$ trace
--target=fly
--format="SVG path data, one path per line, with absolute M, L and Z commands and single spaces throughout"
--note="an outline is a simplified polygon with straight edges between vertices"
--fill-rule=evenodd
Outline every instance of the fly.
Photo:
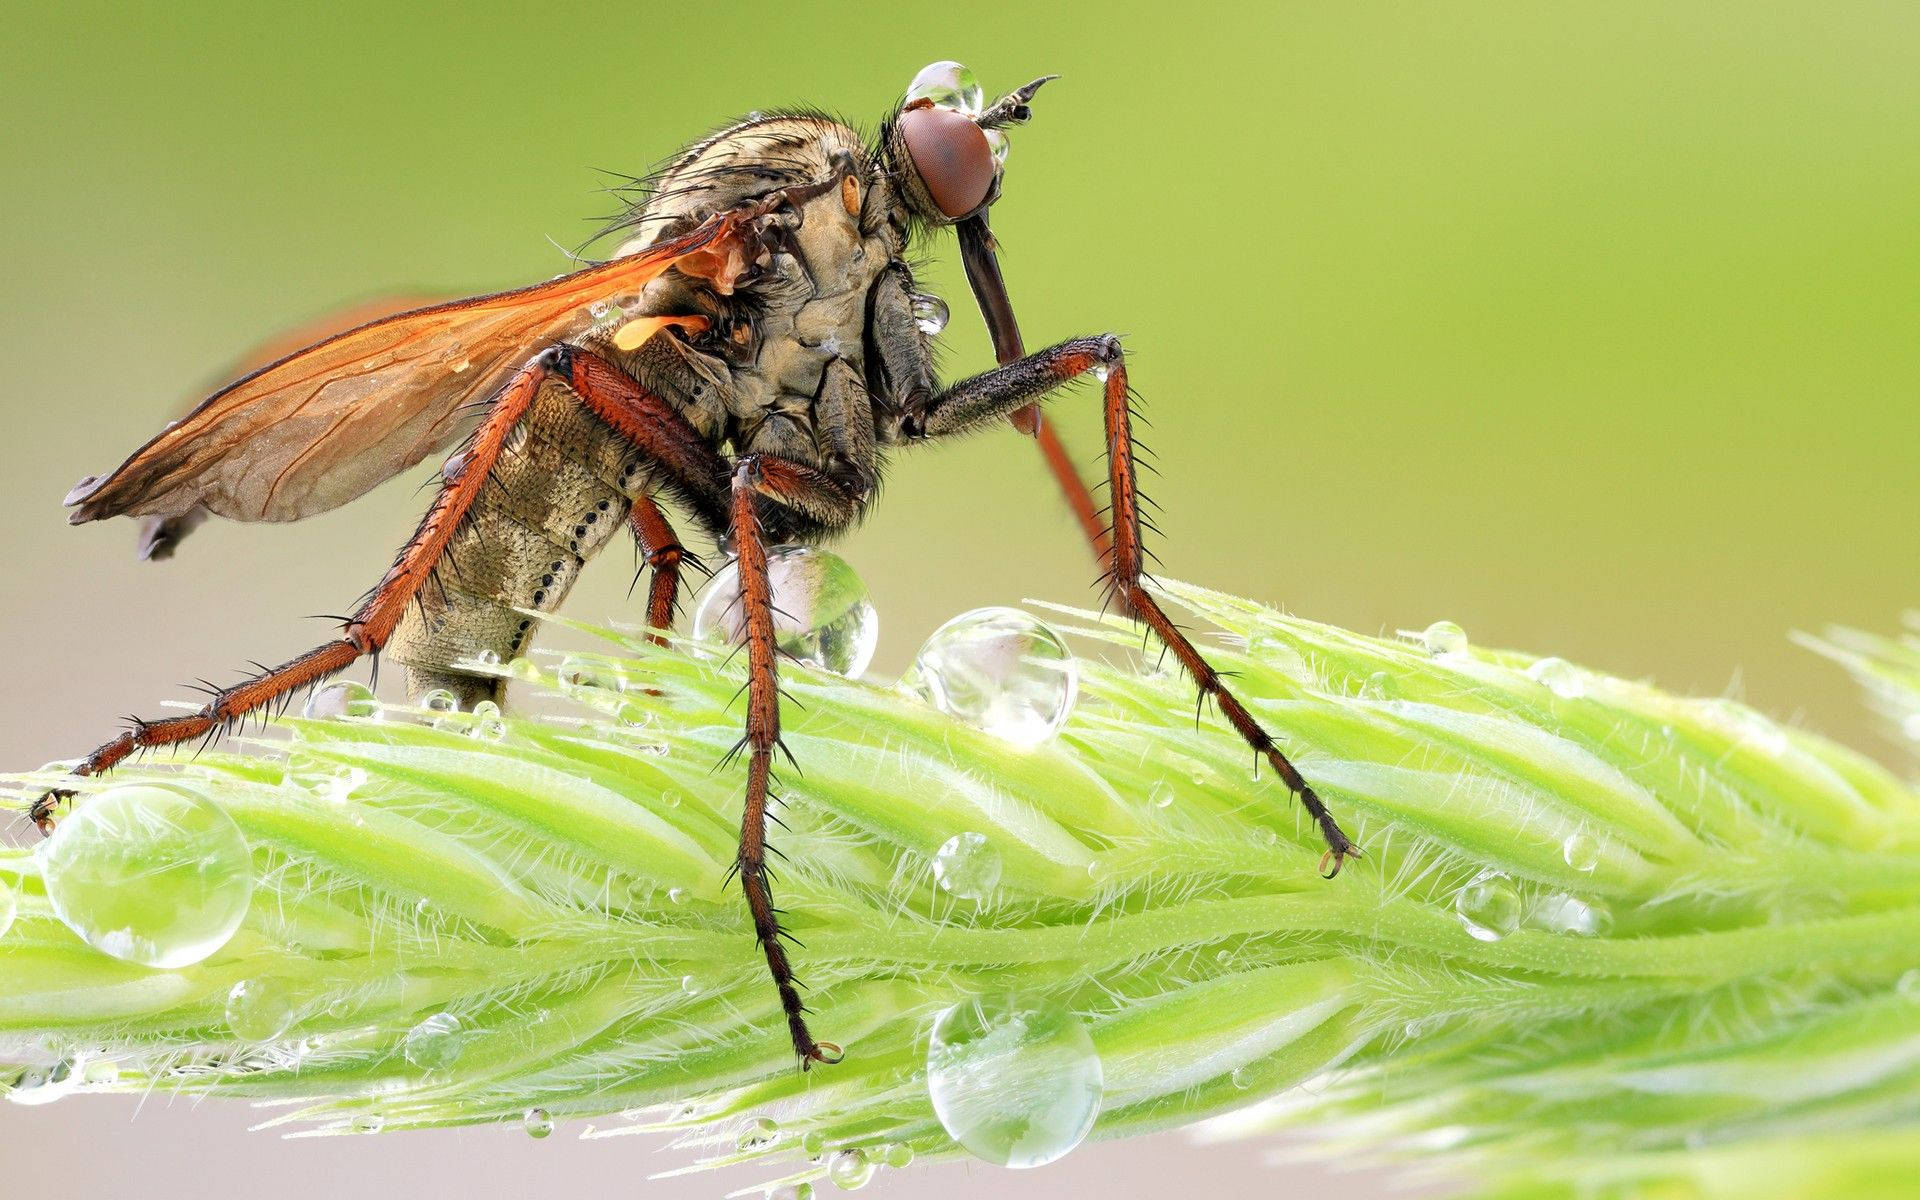
M 744 814 L 735 868 L 801 1064 L 837 1061 L 840 1048 L 812 1036 L 767 884 L 765 831 L 781 728 L 768 547 L 824 541 L 864 519 L 884 460 L 898 449 L 1008 422 L 1035 437 L 1104 567 L 1113 602 L 1147 625 L 1319 825 L 1329 877 L 1358 852 L 1318 796 L 1147 589 L 1126 359 L 1114 335 L 1080 337 L 1028 354 L 1001 275 L 987 214 L 1002 192 L 1007 129 L 1027 123 L 1042 77 L 986 106 L 971 73 L 953 62 L 924 69 L 871 144 L 845 123 L 812 112 L 755 113 L 688 147 L 652 177 L 646 196 L 615 226 L 626 237 L 610 260 L 527 288 L 351 320 L 217 392 L 106 476 L 85 480 L 66 498 L 74 524 L 125 515 L 143 519 L 143 554 L 162 556 L 209 514 L 242 521 L 294 521 L 337 507 L 434 454 L 448 454 L 438 494 L 389 570 L 332 641 L 218 693 L 197 713 L 141 721 L 95 750 L 72 773 L 97 776 L 141 749 L 213 737 L 244 716 L 374 655 L 405 665 L 411 695 L 445 687 L 466 706 L 500 698 L 505 680 L 461 671 L 458 662 L 520 655 L 533 632 L 521 609 L 556 609 L 586 562 L 625 528 L 649 567 L 648 625 L 670 628 L 688 556 L 669 511 L 737 554 L 748 669 Z M 969 284 L 991 334 L 999 366 L 952 383 L 937 379 L 928 342 L 946 306 L 918 290 L 904 254 L 916 236 L 954 228 Z M 1111 509 L 1103 520 L 1037 406 L 1086 375 L 1101 381 Z M 70 791 L 52 791 L 31 808 L 43 832 Z

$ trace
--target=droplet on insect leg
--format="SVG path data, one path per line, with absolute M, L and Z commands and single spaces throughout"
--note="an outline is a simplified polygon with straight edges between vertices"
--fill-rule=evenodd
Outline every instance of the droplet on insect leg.
M 956 61 L 944 60 L 929 65 L 916 74 L 906 93 L 907 103 L 926 98 L 937 105 L 969 113 L 978 113 L 984 108 L 984 91 L 972 70 Z
M 976 997 L 944 1010 L 934 1021 L 927 1054 L 927 1089 L 941 1127 L 963 1147 L 984 1161 L 1015 1168 L 1037 1167 L 1058 1160 L 1083 1141 L 1098 1117 L 1104 1093 L 1104 1069 L 1085 1024 L 1073 1011 L 1048 998 L 1005 994 Z
M 246 916 L 254 886 L 251 853 L 243 834 L 226 813 L 205 799 L 177 787 L 131 784 L 112 787 L 81 803 L 44 845 L 42 868 L 48 898 L 58 918 L 85 941 L 114 958 L 156 968 L 176 968 L 203 961 L 226 944 Z
M 1078 665 L 1057 632 L 1028 614 L 1012 608 L 983 608 L 960 615 L 937 629 L 922 648 L 901 684 L 903 689 L 945 713 L 1013 744 L 1032 748 L 1056 736 L 1070 715 L 1077 693 Z
M 767 567 L 772 596 L 775 638 L 781 652 L 805 664 L 849 677 L 859 677 L 871 662 L 878 641 L 878 617 L 864 585 L 851 566 L 837 555 L 813 547 L 776 547 L 767 553 Z M 719 570 L 701 593 L 691 629 L 696 640 L 741 644 L 745 639 L 745 616 L 741 598 L 737 559 Z
M 910 299 L 910 309 L 921 332 L 929 336 L 938 335 L 943 331 L 949 320 L 949 308 L 939 296 L 915 292 Z

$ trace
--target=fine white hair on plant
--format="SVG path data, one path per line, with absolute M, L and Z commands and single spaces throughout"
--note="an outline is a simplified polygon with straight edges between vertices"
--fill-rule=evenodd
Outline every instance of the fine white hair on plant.
M 597 1120 L 592 1136 L 671 1128 L 702 1165 L 753 1159 L 777 1182 L 816 1182 L 842 1149 L 885 1163 L 961 1153 L 928 1094 L 928 1039 L 936 1015 L 967 998 L 1030 997 L 1084 1026 L 1105 1080 L 1095 1137 L 1116 1137 L 1213 1118 L 1207 1136 L 1309 1130 L 1293 1153 L 1391 1163 L 1493 1197 L 1728 1196 L 1905 1194 L 1920 1147 L 1920 793 L 1862 756 L 1725 700 L 1691 701 L 1564 663 L 1465 645 L 1459 637 L 1369 638 L 1170 582 L 1161 593 L 1217 628 L 1220 664 L 1367 850 L 1335 880 L 1318 877 L 1319 836 L 1275 779 L 1256 776 L 1245 747 L 1119 619 L 1043 605 L 1083 646 L 1079 704 L 1053 743 L 1022 750 L 880 686 L 786 666 L 785 737 L 803 771 L 783 771 L 774 882 L 817 1026 L 849 1051 L 834 1067 L 798 1072 L 729 874 L 741 805 L 738 771 L 715 768 L 739 734 L 740 664 L 708 651 L 660 651 L 632 632 L 583 626 L 609 645 L 546 670 L 522 662 L 491 667 L 574 702 L 574 715 L 507 719 L 396 708 L 353 718 L 284 721 L 279 739 L 83 782 L 80 811 L 111 787 L 159 782 L 211 800 L 244 834 L 256 886 L 240 930 L 202 962 L 159 972 L 106 957 L 57 918 L 33 850 L 0 850 L 0 876 L 19 912 L 0 940 L 0 1058 L 16 1065 L 11 1097 L 29 1103 L 74 1091 L 176 1091 L 273 1105 L 267 1127 L 313 1135 L 470 1124 Z M 1834 632 L 1816 644 L 1864 681 L 1900 739 L 1920 735 L 1920 626 L 1901 639 Z M 959 834 L 986 846 L 992 870 L 961 887 L 935 867 Z

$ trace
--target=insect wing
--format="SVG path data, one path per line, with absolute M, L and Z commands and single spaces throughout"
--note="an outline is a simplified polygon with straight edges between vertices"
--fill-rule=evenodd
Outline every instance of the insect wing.
M 612 298 L 627 299 L 678 262 L 697 256 L 701 263 L 730 240 L 737 218 L 722 213 L 690 233 L 635 254 L 526 288 L 437 305 L 372 320 L 284 357 L 221 390 L 146 444 L 110 475 L 78 485 L 67 498 L 73 524 L 124 514 L 169 519 L 188 518 L 199 509 L 242 521 L 293 521 L 346 503 L 453 441 L 509 373 L 534 353 L 593 324 L 587 306 Z

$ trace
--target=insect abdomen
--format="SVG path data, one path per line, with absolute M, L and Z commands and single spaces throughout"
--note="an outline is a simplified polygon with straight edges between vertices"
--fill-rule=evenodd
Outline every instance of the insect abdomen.
M 499 678 L 458 670 L 453 664 L 490 655 L 505 663 L 526 652 L 535 621 L 519 610 L 553 611 L 566 598 L 583 565 L 625 525 L 632 495 L 641 487 L 639 459 L 559 382 L 547 383 L 516 430 L 436 570 L 397 629 L 384 656 L 407 667 L 409 693 L 416 699 L 436 687 L 452 690 L 465 709 L 484 699 L 499 700 L 505 682 Z

